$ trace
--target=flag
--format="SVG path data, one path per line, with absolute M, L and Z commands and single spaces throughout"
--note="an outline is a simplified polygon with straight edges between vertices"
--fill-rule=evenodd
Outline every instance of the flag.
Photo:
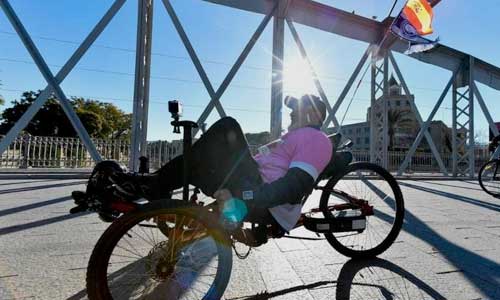
M 409 42 L 409 48 L 404 54 L 409 54 L 426 51 L 431 49 L 438 44 L 438 40 L 432 41 L 421 36 L 432 33 L 432 20 L 433 16 L 432 9 L 427 1 L 428 0 L 409 0 L 401 12 L 391 25 L 391 32 L 402 39 Z
M 432 7 L 430 5 L 427 0 L 408 0 L 402 12 L 402 13 L 409 22 L 416 30 L 419 35 L 427 35 L 433 33 L 432 25 L 433 15 Z

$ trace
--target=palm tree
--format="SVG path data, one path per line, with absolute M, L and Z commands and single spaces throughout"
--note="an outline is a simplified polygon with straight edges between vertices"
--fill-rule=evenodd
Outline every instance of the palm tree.
M 411 116 L 410 118 L 411 113 L 410 110 L 389 109 L 388 114 L 388 126 L 389 146 L 389 150 L 393 150 L 394 144 L 394 139 L 397 128 L 410 128 L 413 123 Z

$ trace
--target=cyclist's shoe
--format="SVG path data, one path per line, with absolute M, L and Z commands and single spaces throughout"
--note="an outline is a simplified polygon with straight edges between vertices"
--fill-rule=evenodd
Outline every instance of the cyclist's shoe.
M 128 173 L 117 173 L 110 177 L 111 180 L 115 185 L 116 192 L 121 196 L 129 200 L 136 200 L 142 198 L 150 199 L 152 194 L 150 186 L 151 179 L 152 175 L 148 174 Z

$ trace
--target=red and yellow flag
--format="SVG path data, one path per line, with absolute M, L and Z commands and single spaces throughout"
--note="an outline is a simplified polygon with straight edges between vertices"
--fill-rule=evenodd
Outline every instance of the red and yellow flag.
M 434 15 L 431 7 L 427 0 L 408 0 L 403 10 L 403 13 L 411 25 L 417 30 L 418 34 L 423 35 L 427 35 L 433 33 L 432 24 L 433 17 Z

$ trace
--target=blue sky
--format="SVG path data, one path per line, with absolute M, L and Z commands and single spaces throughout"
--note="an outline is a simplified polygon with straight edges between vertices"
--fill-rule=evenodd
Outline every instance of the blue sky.
M 81 96 L 114 103 L 125 111 L 132 112 L 134 60 L 137 0 L 129 0 L 61 86 L 67 95 Z M 185 118 L 197 120 L 209 98 L 161 2 L 157 0 L 155 6 L 150 115 L 148 133 L 148 140 L 179 138 L 171 133 L 166 102 L 172 99 L 180 99 L 185 104 Z M 197 0 L 171 0 L 216 90 L 263 17 L 263 16 L 216 5 Z M 112 0 L 48 0 L 44 1 L 10 0 L 12 5 L 54 73 L 62 66 L 111 4 Z M 500 6 L 500 0 L 473 1 L 459 0 L 444 0 L 435 10 L 434 27 L 442 43 L 473 55 L 500 67 L 500 28 L 497 16 Z M 272 22 L 265 31 L 221 100 L 227 113 L 239 120 L 245 132 L 257 132 L 269 129 Z M 363 43 L 302 26 L 296 26 L 331 103 L 335 101 L 367 46 Z M 0 94 L 9 102 L 20 97 L 20 91 L 42 89 L 46 84 L 4 14 L 0 12 Z M 451 75 L 448 71 L 396 54 L 397 60 L 425 120 Z M 310 78 L 301 70 L 298 50 L 287 28 L 286 30 L 285 59 L 288 77 L 285 88 L 291 95 L 314 90 Z M 385 18 L 392 4 L 393 0 L 324 0 L 320 2 L 368 17 L 377 16 L 379 20 Z M 346 115 L 345 124 L 364 121 L 369 103 L 369 85 L 363 84 Z M 500 121 L 500 106 L 496 104 L 500 92 L 478 85 L 494 119 Z M 477 134 L 486 139 L 487 125 L 477 103 L 475 117 Z M 451 94 L 435 117 L 451 125 Z M 215 110 L 207 121 L 209 125 L 219 118 Z M 347 100 L 336 116 L 341 119 L 347 106 Z M 288 111 L 284 109 L 284 128 L 288 120 Z M 400 0 L 394 14 L 405 2 Z

